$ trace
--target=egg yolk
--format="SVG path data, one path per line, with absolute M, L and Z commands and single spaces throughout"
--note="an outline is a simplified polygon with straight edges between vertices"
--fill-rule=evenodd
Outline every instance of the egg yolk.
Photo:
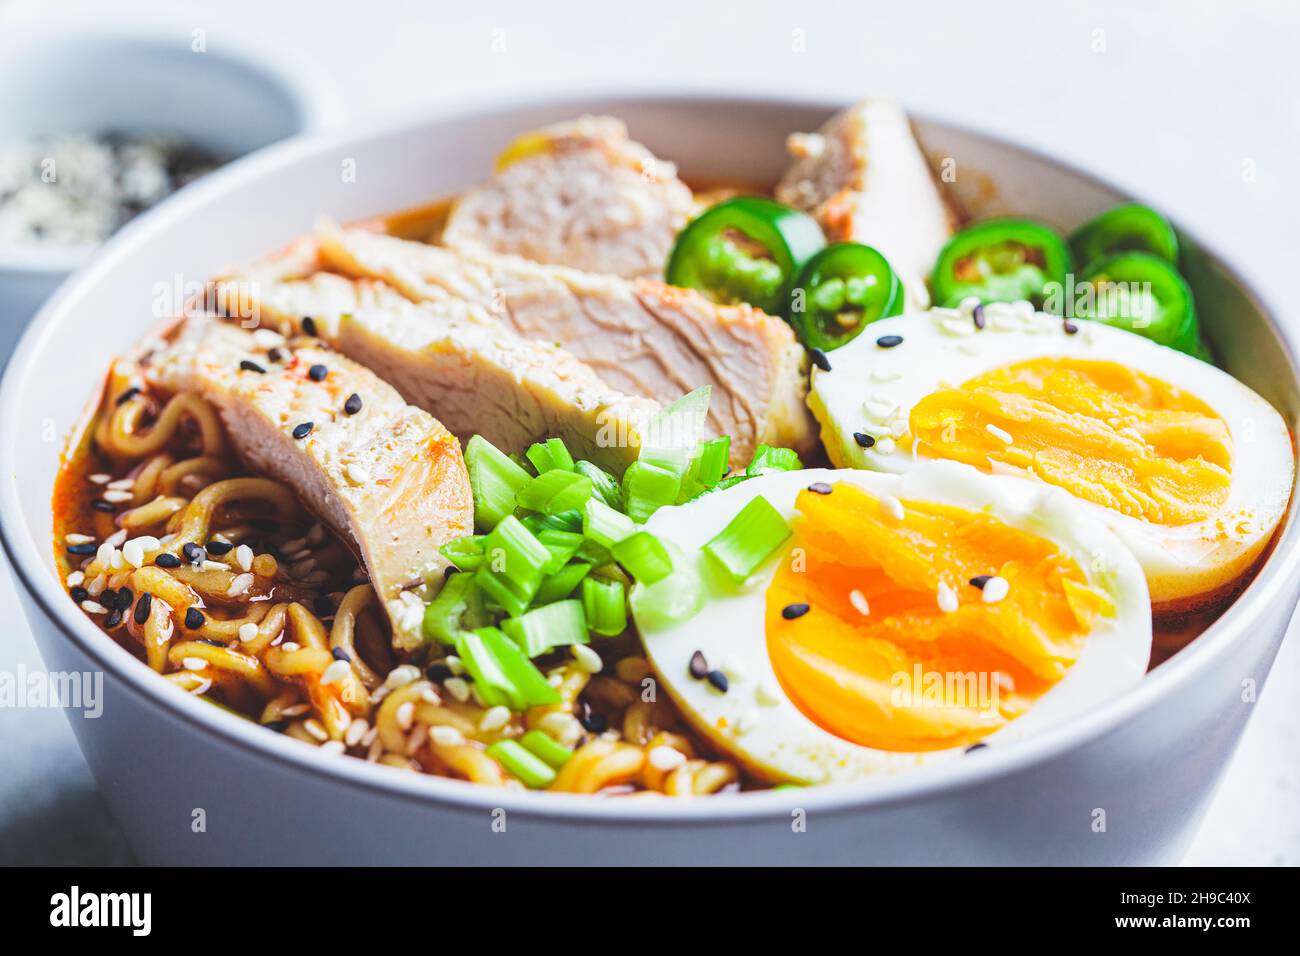
M 1051 541 L 1007 525 L 988 514 L 926 502 L 909 502 L 885 504 L 857 486 L 840 483 L 827 496 L 804 490 L 798 495 L 795 537 L 765 596 L 766 643 L 776 676 L 791 701 L 813 722 L 844 739 L 877 749 L 913 752 L 966 745 L 1005 725 L 1060 680 L 1078 656 L 1097 616 L 1115 613 L 1108 596 L 1092 587 L 1078 564 Z
M 908 421 L 914 450 L 919 455 L 963 461 L 988 472 L 998 467 L 1022 470 L 1088 501 L 1154 524 L 1177 526 L 1200 521 L 1217 513 L 1228 500 L 1233 450 L 1227 426 L 1215 412 L 1188 391 L 1113 362 L 1048 357 L 1012 364 L 927 395 L 913 407 Z

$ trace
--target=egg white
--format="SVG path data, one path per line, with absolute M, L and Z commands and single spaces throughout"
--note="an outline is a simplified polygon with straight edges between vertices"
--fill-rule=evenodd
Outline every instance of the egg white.
M 1102 526 L 1088 520 L 1069 495 L 1055 488 L 1008 477 L 990 477 L 960 463 L 933 462 L 902 475 L 820 469 L 762 475 L 680 506 L 661 508 L 646 527 L 695 562 L 711 590 L 699 613 L 684 622 L 666 626 L 637 619 L 647 656 L 686 719 L 704 736 L 759 777 L 769 780 L 818 783 L 892 772 L 964 756 L 964 747 L 916 753 L 882 751 L 852 743 L 816 725 L 785 696 L 770 662 L 765 633 L 765 595 L 780 560 L 786 560 L 790 543 L 740 589 L 723 584 L 700 549 L 746 504 L 760 494 L 791 521 L 797 492 L 815 482 L 854 484 L 874 495 L 933 502 L 989 513 L 1006 524 L 1048 538 L 1073 557 L 1089 577 L 1089 583 L 1109 596 L 1116 610 L 1112 617 L 1099 617 L 1074 666 L 1024 714 L 983 739 L 994 746 L 1032 734 L 1081 715 L 1138 682 L 1146 671 L 1151 645 L 1149 598 L 1141 569 L 1119 540 Z M 723 670 L 730 682 L 725 693 L 689 673 L 690 658 L 697 650 L 703 653 L 710 667 Z
M 1129 332 L 1091 321 L 1078 320 L 1076 334 L 1067 334 L 1060 318 L 1035 312 L 1028 303 L 985 305 L 985 329 L 977 330 L 968 310 L 939 309 L 879 321 L 850 343 L 830 353 L 832 371 L 813 371 L 808 403 L 820 425 L 822 439 L 833 465 L 899 473 L 916 468 L 922 461 L 895 445 L 908 434 L 908 419 L 914 404 L 940 388 L 956 386 L 991 369 L 1030 359 L 1056 357 L 1112 361 L 1151 375 L 1195 395 L 1224 419 L 1232 440 L 1232 468 L 1228 501 L 1218 513 L 1201 521 L 1177 526 L 1154 524 L 1081 499 L 1079 503 L 1108 524 L 1134 553 L 1145 572 L 1157 613 L 1182 611 L 1213 604 L 1232 593 L 1235 584 L 1261 554 L 1286 511 L 1294 476 L 1294 451 L 1286 424 L 1274 408 L 1245 385 L 1213 366 Z M 852 433 L 862 432 L 878 440 L 872 448 L 860 448 Z M 882 349 L 876 341 L 884 335 L 901 335 L 902 344 Z

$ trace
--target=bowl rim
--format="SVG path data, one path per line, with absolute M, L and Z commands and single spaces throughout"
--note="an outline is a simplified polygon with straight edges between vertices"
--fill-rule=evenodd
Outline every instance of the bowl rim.
M 246 32 L 234 36 L 224 32 L 219 45 L 203 53 L 217 64 L 231 65 L 286 96 L 296 111 L 292 131 L 262 150 L 285 140 L 339 123 L 344 114 L 336 85 L 315 61 Z M 150 45 L 165 49 L 172 48 L 196 26 L 173 15 L 124 22 L 121 18 L 97 14 L 54 29 L 48 22 L 17 18 L 9 42 L 17 42 L 18 32 L 26 32 L 23 42 L 34 41 L 69 46 L 87 42 Z M 118 230 L 101 243 L 49 244 L 0 244 L 0 274 L 47 277 L 72 273 L 92 259 L 97 251 L 118 235 Z M 194 183 L 184 185 L 177 193 L 190 188 Z M 246 153 L 225 163 L 241 159 Z
M 1282 596 L 1300 567 L 1300 533 L 1295 506 L 1289 508 L 1271 555 L 1228 612 L 1184 649 L 1146 675 L 1140 683 L 1075 723 L 1059 726 L 1007 748 L 983 750 L 978 760 L 959 760 L 913 772 L 804 788 L 717 795 L 701 801 L 602 800 L 585 795 L 505 791 L 427 774 L 398 773 L 359 759 L 338 759 L 205 704 L 157 676 L 99 630 L 69 602 L 57 577 L 47 572 L 46 555 L 32 553 L 14 480 L 0 484 L 0 541 L 26 593 L 60 635 L 146 705 L 208 737 L 215 747 L 239 749 L 247 759 L 277 761 L 285 769 L 326 779 L 344 792 L 359 787 L 375 796 L 464 811 L 502 809 L 528 820 L 580 820 L 587 825 L 686 826 L 785 818 L 796 808 L 825 815 L 880 809 L 937 798 L 1045 763 L 1110 733 L 1210 670 L 1261 617 L 1263 609 Z M 155 227 L 186 218 L 190 206 L 210 193 L 236 194 L 243 182 L 273 175 L 296 162 L 353 144 L 490 113 L 565 107 L 581 111 L 584 101 L 612 110 L 620 103 L 667 108 L 742 107 L 819 110 L 827 116 L 849 104 L 834 97 L 753 92 L 711 92 L 631 85 L 596 94 L 581 88 L 492 95 L 355 124 L 276 144 L 234 161 L 138 217 L 108 241 L 94 260 L 61 288 L 36 315 L 11 357 L 0 384 L 0 435 L 16 435 L 17 397 L 30 356 L 43 349 L 66 302 L 130 255 Z M 1180 227 L 1254 304 L 1276 337 L 1293 380 L 1300 381 L 1294 345 L 1265 298 L 1217 248 Z M 1051 154 L 920 111 L 913 117 L 1053 165 L 1097 187 L 1131 198 L 1132 193 Z M 13 441 L 0 441 L 0 474 L 17 474 Z

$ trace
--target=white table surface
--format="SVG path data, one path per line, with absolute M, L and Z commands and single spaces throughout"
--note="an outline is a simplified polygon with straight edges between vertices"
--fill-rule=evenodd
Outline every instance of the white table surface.
M 866 92 L 892 92 L 915 109 L 1001 134 L 1090 168 L 1143 196 L 1232 251 L 1243 271 L 1277 302 L 1287 302 L 1295 280 L 1300 193 L 1295 180 L 1300 149 L 1300 6 L 1283 2 L 1094 4 L 980 2 L 716 3 L 663 0 L 648 6 L 608 3 L 408 3 L 386 0 L 341 4 L 224 0 L 220 4 L 119 2 L 112 6 L 122 21 L 165 18 L 188 45 L 190 29 L 203 29 L 210 47 L 246 34 L 314 56 L 332 70 L 345 115 L 358 117 L 510 91 L 605 89 L 632 86 L 809 93 L 848 100 Z M 90 863 L 130 863 L 131 855 L 98 795 L 61 712 L 0 709 L 0 862 Z M 1240 748 L 1186 863 L 1300 865 L 1300 639 L 1286 641 Z M 0 670 L 39 667 L 39 657 L 21 621 L 9 571 L 0 566 Z M 103 4 L 34 0 L 0 1 L 0 34 L 31 17 L 70 17 Z

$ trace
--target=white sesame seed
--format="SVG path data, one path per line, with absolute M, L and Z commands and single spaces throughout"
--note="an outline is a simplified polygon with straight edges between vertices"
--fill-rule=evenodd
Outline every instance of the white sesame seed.
M 213 682 L 211 678 L 205 677 L 199 680 L 189 691 L 192 695 L 199 696 L 205 695 L 212 686 Z
M 870 608 L 869 603 L 865 595 L 859 589 L 854 589 L 850 591 L 849 598 L 851 604 L 858 613 L 867 617 L 870 613 Z
M 365 759 L 369 762 L 376 763 L 384 751 L 383 742 L 377 738 L 371 742 Z
M 266 348 L 272 348 L 281 344 L 285 341 L 283 336 L 273 330 L 265 328 L 258 328 L 252 334 L 252 338 L 255 343 L 261 347 Z
M 227 591 L 227 596 L 234 597 L 242 595 L 247 592 L 254 582 L 254 576 L 250 573 L 244 573 L 234 577 Z
M 129 564 L 134 568 L 139 568 L 143 566 L 145 558 L 144 551 L 137 541 L 133 540 L 125 543 L 121 553 L 124 561 Z
M 107 584 L 107 577 L 105 573 L 100 573 L 86 585 L 87 593 L 93 598 L 97 598 L 105 588 Z
M 123 503 L 132 500 L 134 496 L 132 492 L 124 490 L 111 489 L 104 492 L 102 496 L 103 500 L 112 503 Z
M 121 551 L 115 550 L 110 561 L 110 568 L 114 570 L 120 570 L 125 567 L 125 560 Z
M 465 674 L 465 668 L 463 663 L 459 657 L 455 655 L 448 655 L 443 661 L 446 665 L 453 675 L 459 676 Z
M 457 702 L 464 703 L 468 701 L 471 695 L 469 684 L 463 678 L 457 677 L 452 677 L 444 681 L 443 685 L 446 690 Z
M 384 682 L 384 686 L 391 690 L 402 687 L 420 678 L 421 674 L 420 670 L 413 665 L 403 664 L 390 671 Z
M 323 526 L 319 524 L 315 524 L 310 528 L 305 537 L 309 543 L 317 544 L 324 540 L 325 532 Z
M 322 742 L 328 739 L 328 733 L 320 722 L 314 718 L 310 718 L 303 722 L 303 728 L 313 737 Z
M 340 660 L 336 660 L 328 666 L 322 674 L 319 681 L 320 685 L 327 685 L 337 683 L 345 679 L 351 672 L 351 665 L 346 661 Z
M 885 495 L 880 500 L 881 506 L 888 515 L 895 520 L 903 520 L 905 514 L 903 506 L 900 500 L 893 496 Z
M 291 565 L 288 569 L 290 575 L 297 578 L 304 577 L 316 568 L 317 562 L 315 558 L 309 557 L 303 561 Z
M 406 755 L 413 755 L 424 745 L 428 738 L 428 726 L 424 724 L 417 724 L 411 734 L 405 748 Z
M 665 772 L 673 770 L 685 763 L 687 759 L 686 755 L 680 751 L 668 746 L 661 745 L 651 748 L 646 755 L 647 761 L 655 768 Z
M 302 538 L 297 538 L 287 542 L 283 546 L 282 551 L 287 555 L 304 549 L 307 543 L 306 537 Z
M 235 561 L 242 571 L 250 571 L 254 558 L 253 550 L 247 545 L 241 544 L 235 550 Z
M 97 473 L 89 475 L 88 479 L 91 483 L 99 485 L 107 485 L 112 479 L 111 475 L 103 473 Z
M 747 678 L 748 673 L 742 661 L 734 656 L 726 656 L 719 663 L 719 668 L 732 682 L 739 683 L 743 682 Z
M 952 613 L 958 609 L 958 597 L 954 589 L 944 581 L 940 581 L 938 585 L 937 594 L 937 602 L 940 609 L 945 613 Z
M 200 671 L 207 668 L 208 663 L 205 659 L 196 657 L 183 657 L 182 664 L 185 669 L 192 671 Z
M 291 653 L 300 649 L 300 645 L 296 642 L 289 641 L 291 642 L 284 642 L 281 646 L 281 650 L 285 652 Z
M 985 426 L 987 432 L 1002 442 L 1008 445 L 1012 444 L 1014 440 L 1011 434 L 1005 430 L 994 424 L 989 423 Z
M 896 443 L 892 438 L 886 437 L 881 437 L 876 442 L 873 450 L 880 454 L 892 454 L 896 449 Z
M 368 722 L 363 718 L 356 718 L 350 723 L 344 736 L 344 742 L 349 747 L 354 747 L 360 744 L 362 740 L 368 732 L 370 728 Z
M 69 533 L 65 535 L 65 543 L 69 545 L 74 545 L 87 544 L 92 542 L 96 539 L 93 536 L 80 533 Z
M 398 725 L 402 730 L 409 730 L 414 720 L 415 706 L 413 701 L 406 701 L 399 705 L 395 712 L 395 718 Z
M 259 629 L 257 624 L 250 621 L 240 625 L 238 632 L 239 640 L 245 643 L 253 641 L 258 635 Z
M 111 566 L 113 555 L 117 552 L 115 546 L 106 541 L 98 547 L 96 554 L 96 561 L 101 565 L 105 567 Z
M 368 470 L 363 466 L 356 462 L 352 462 L 347 465 L 345 469 L 345 475 L 350 484 L 357 485 L 361 485 L 366 483 L 370 477 Z
M 108 609 L 96 601 L 87 599 L 82 601 L 80 605 L 83 610 L 87 613 L 94 614 L 106 614 Z
M 737 733 L 742 735 L 747 734 L 756 728 L 759 722 L 759 713 L 753 708 L 745 708 L 740 714 L 736 723 L 736 727 Z
M 135 483 L 135 479 L 128 477 L 111 481 L 107 485 L 108 489 L 117 490 L 130 489 L 134 487 Z
M 592 674 L 599 673 L 603 666 L 603 661 L 599 654 L 586 645 L 574 644 L 571 650 L 577 669 L 585 673 Z
M 132 539 L 139 544 L 143 551 L 148 552 L 159 550 L 161 547 L 161 542 L 157 537 L 150 535 L 142 535 Z
M 319 749 L 323 752 L 335 754 L 343 754 L 345 750 L 345 745 L 343 741 L 337 740 L 329 740 L 322 743 Z
M 304 703 L 299 703 L 283 708 L 280 712 L 280 716 L 290 718 L 306 714 L 310 708 L 308 704 Z
M 992 576 L 987 581 L 982 590 L 982 598 L 985 603 L 997 603 L 1004 599 L 1009 593 L 1009 582 L 1001 576 Z
M 509 709 L 500 705 L 491 708 L 484 714 L 479 723 L 479 730 L 488 733 L 501 729 L 509 722 L 511 715 Z
M 430 726 L 429 736 L 434 744 L 440 746 L 461 746 L 465 741 L 464 736 L 457 728 L 443 725 Z
M 231 569 L 224 563 L 219 561 L 209 559 L 203 561 L 197 568 L 201 571 L 227 571 Z
M 79 586 L 85 581 L 85 575 L 83 571 L 79 570 L 75 570 L 69 574 L 65 580 L 66 586 L 70 588 Z
M 782 697 L 774 686 L 768 682 L 764 681 L 759 683 L 755 689 L 755 698 L 761 706 L 774 706 L 778 704 L 782 701 Z

